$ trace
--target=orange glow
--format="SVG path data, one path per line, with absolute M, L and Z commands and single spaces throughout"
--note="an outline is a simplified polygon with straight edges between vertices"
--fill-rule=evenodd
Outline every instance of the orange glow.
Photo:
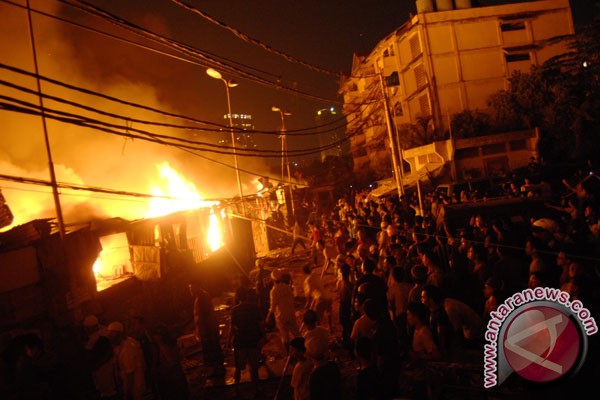
M 130 276 L 133 271 L 130 260 L 129 244 L 125 233 L 119 233 L 110 235 L 99 237 L 102 249 L 93 266 L 93 271 L 96 278 L 97 286 L 97 290 L 101 291 L 117 283 Z
M 209 218 L 209 224 L 207 238 L 210 250 L 214 252 L 220 248 L 224 245 L 224 241 L 223 234 L 218 216 L 214 212 L 212 209 Z
M 263 188 L 263 184 L 260 182 L 258 176 L 253 182 L 256 187 L 256 192 L 258 192 Z M 260 195 L 262 194 L 258 193 L 259 196 L 262 196 Z
M 150 190 L 152 195 L 157 196 L 164 196 L 172 198 L 154 198 L 149 203 L 149 209 L 146 215 L 147 218 L 162 216 L 179 211 L 195 209 L 212 206 L 219 203 L 214 201 L 205 201 L 192 182 L 189 181 L 174 169 L 166 161 L 157 165 L 161 178 L 160 182 L 153 182 Z
M 157 165 L 159 177 L 151 183 L 150 188 L 152 195 L 162 197 L 152 198 L 148 203 L 148 208 L 144 218 L 151 218 L 163 216 L 179 211 L 192 210 L 209 207 L 219 203 L 215 201 L 205 201 L 194 185 L 165 161 Z M 93 266 L 93 270 L 97 284 L 97 290 L 101 291 L 118 283 L 132 276 L 133 270 L 130 260 L 129 242 L 125 233 L 120 233 L 101 237 L 102 250 Z M 211 209 L 205 239 L 211 252 L 216 251 L 224 245 L 224 237 L 221 225 L 222 219 Z M 158 239 L 158 232 L 155 226 L 155 239 Z M 223 209 L 219 216 L 223 217 Z

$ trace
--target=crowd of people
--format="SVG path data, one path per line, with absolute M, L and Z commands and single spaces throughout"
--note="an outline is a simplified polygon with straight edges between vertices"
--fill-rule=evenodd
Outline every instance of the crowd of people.
M 120 321 L 113 321 L 107 324 L 103 323 L 93 314 L 85 316 L 80 326 L 59 330 L 49 327 L 38 332 L 28 332 L 14 337 L 2 355 L 0 397 L 7 399 L 26 400 L 42 399 L 123 400 L 162 399 L 183 400 L 189 398 L 189 387 L 182 365 L 182 355 L 173 334 L 167 326 L 159 325 L 149 330 L 142 316 L 135 315 L 128 319 L 126 324 Z
M 298 283 L 286 268 L 267 268 L 259 258 L 252 279 L 244 280 L 235 289 L 235 300 L 230 312 L 229 331 L 224 339 L 209 294 L 200 282 L 191 282 L 189 288 L 193 301 L 193 330 L 202 351 L 204 364 L 213 376 L 224 376 L 224 347 L 233 348 L 235 389 L 238 393 L 243 370 L 248 369 L 255 396 L 262 396 L 258 373 L 268 332 L 275 333 L 292 375 L 289 384 L 295 400 L 345 399 L 349 389 L 355 399 L 434 398 L 443 378 L 432 373 L 432 365 L 472 366 L 482 369 L 484 334 L 492 313 L 511 295 L 522 290 L 539 286 L 558 288 L 583 303 L 597 320 L 600 307 L 599 203 L 589 182 L 597 176 L 580 177 L 576 182 L 563 180 L 565 193 L 530 215 L 473 214 L 460 225 L 449 225 L 445 217 L 453 199 L 432 191 L 419 200 L 414 196 L 401 201 L 398 196 L 371 197 L 368 190 L 341 198 L 327 209 L 314 200 L 307 221 L 293 221 L 290 254 L 300 250 L 307 252 Z M 183 368 L 180 350 L 166 325 L 148 329 L 140 316 L 127 321 L 126 328 L 120 320 L 102 324 L 94 314 L 83 319 L 81 333 L 56 340 L 73 351 L 66 364 L 46 349 L 38 334 L 26 334 L 18 337 L 14 354 L 4 353 L 2 377 L 16 384 L 20 399 L 57 398 L 78 398 L 73 393 L 85 393 L 88 399 L 189 399 L 190 392 Z M 342 387 L 347 382 L 333 350 L 345 352 L 356 366 L 352 389 Z M 588 357 L 587 366 L 598 372 L 597 357 Z M 298 314 L 298 294 L 304 297 Z M 597 345 L 591 344 L 588 350 L 597 354 Z
M 296 325 L 290 300 L 298 291 L 280 269 L 273 270 L 275 285 L 271 291 L 270 310 L 282 313 L 276 320 L 284 351 L 298 361 L 298 370 L 292 380 L 296 399 L 324 399 L 341 398 L 340 370 L 323 343 L 340 343 L 358 364 L 354 393 L 358 399 L 390 399 L 404 395 L 426 398 L 435 396 L 430 366 L 436 363 L 458 366 L 473 364 L 481 373 L 485 330 L 491 314 L 510 296 L 527 288 L 544 287 L 556 288 L 568 293 L 571 300 L 579 299 L 597 319 L 600 303 L 599 204 L 596 197 L 597 175 L 578 176 L 576 182 L 563 179 L 564 191 L 553 199 L 547 196 L 549 185 L 543 184 L 545 206 L 508 214 L 501 211 L 485 215 L 475 212 L 461 224 L 447 224 L 445 208 L 458 201 L 432 191 L 418 201 L 416 194 L 403 203 L 397 196 L 371 197 L 367 191 L 339 199 L 333 207 L 326 210 L 313 201 L 304 236 L 299 233 L 299 224 L 295 220 L 292 253 L 306 240 L 311 255 L 303 269 L 303 292 L 306 299 L 302 330 Z M 527 177 L 515 193 L 507 193 L 507 197 L 534 198 L 542 192 Z M 335 284 L 331 293 L 324 288 L 323 280 L 326 273 L 333 273 Z M 327 363 L 326 372 L 307 373 L 306 359 L 313 360 L 313 369 Z M 332 322 L 331 296 L 336 298 L 336 320 Z M 315 340 L 309 332 L 321 327 L 320 340 Z M 320 383 L 321 373 L 327 376 L 326 394 Z M 286 288 L 288 302 L 282 302 L 280 294 Z M 589 368 L 597 370 L 597 362 L 591 360 Z M 596 346 L 590 346 L 595 355 Z

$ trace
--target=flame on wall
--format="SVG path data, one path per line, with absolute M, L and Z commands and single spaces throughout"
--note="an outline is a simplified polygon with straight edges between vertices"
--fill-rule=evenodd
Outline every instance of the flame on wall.
M 156 165 L 160 176 L 150 184 L 150 191 L 155 197 L 148 202 L 148 210 L 145 217 L 150 218 L 158 217 L 181 211 L 198 209 L 218 205 L 218 201 L 205 201 L 193 183 L 173 168 L 166 161 Z M 124 276 L 133 271 L 129 261 L 123 262 L 123 253 L 115 251 L 123 246 L 123 239 L 127 240 L 125 234 L 119 234 L 120 241 L 114 240 L 110 241 L 108 237 L 100 238 L 103 249 L 96 261 L 93 268 L 96 279 L 98 291 L 103 290 L 113 285 L 106 280 L 116 283 L 120 282 Z M 224 245 L 224 236 L 221 224 L 223 217 L 221 212 L 221 219 L 215 212 L 212 207 L 208 220 L 206 244 L 212 253 Z
M 219 203 L 215 201 L 205 201 L 202 196 L 193 183 L 188 180 L 173 168 L 165 161 L 157 165 L 160 179 L 152 183 L 150 189 L 150 193 L 155 196 L 160 196 L 150 200 L 149 207 L 146 218 L 158 217 L 179 211 L 210 207 Z

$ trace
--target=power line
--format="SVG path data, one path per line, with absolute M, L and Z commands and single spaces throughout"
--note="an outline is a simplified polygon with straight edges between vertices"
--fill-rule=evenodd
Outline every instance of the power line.
M 275 82 L 263 78 L 227 64 L 221 62 L 200 52 L 196 49 L 180 42 L 155 33 L 115 15 L 107 11 L 85 2 L 77 0 L 58 0 L 58 1 L 103 19 L 111 23 L 149 40 L 154 41 L 189 55 L 196 56 L 207 62 L 212 66 L 226 71 L 232 75 L 240 78 L 245 79 L 273 88 L 286 91 L 303 97 L 322 102 L 340 104 L 342 103 L 337 100 L 328 99 L 307 93 L 282 85 L 279 81 Z
M 177 0 L 170 0 L 174 3 L 200 16 L 206 20 L 216 25 L 233 33 L 237 37 L 248 43 L 258 46 L 269 52 L 277 55 L 289 61 L 299 64 L 312 70 L 330 75 L 338 78 L 342 75 L 341 72 L 337 72 L 313 65 L 288 54 L 273 48 L 266 44 L 245 34 L 237 29 L 224 23 L 224 22 L 218 20 L 204 12 L 184 2 Z
M 196 146 L 198 145 L 217 148 L 229 149 L 232 147 L 212 144 L 210 143 L 192 141 L 171 136 L 162 135 L 124 125 L 113 124 L 104 122 L 79 115 L 65 112 L 45 107 L 43 111 L 47 117 L 55 120 L 83 127 L 92 128 L 119 136 L 150 141 L 164 145 L 168 145 L 184 149 L 206 151 L 222 154 L 233 154 L 228 151 L 211 150 Z M 12 98 L 6 96 L 0 95 L 0 99 L 5 99 L 21 105 L 22 106 L 18 106 L 0 101 L 0 108 L 9 111 L 17 112 L 34 115 L 42 115 L 42 110 L 35 104 Z M 286 154 L 293 156 L 300 156 L 313 154 L 336 146 L 347 140 L 348 136 L 332 144 L 320 147 L 308 148 L 301 150 L 286 151 Z M 255 157 L 265 157 L 280 158 L 282 153 L 278 150 L 264 150 L 241 148 L 246 154 L 241 153 L 240 156 Z M 173 140 L 184 142 L 179 144 L 168 141 Z M 125 132 L 115 131 L 113 128 L 123 129 Z M 129 133 L 136 132 L 137 134 Z
M 208 132 L 221 132 L 230 128 L 227 126 L 191 117 L 164 111 L 159 109 L 124 100 L 116 97 L 103 94 L 92 90 L 79 87 L 41 75 L 39 75 L 40 79 L 46 82 L 85 94 L 90 95 L 118 103 L 124 105 L 148 111 L 154 112 L 161 115 L 205 125 L 215 126 L 212 128 L 207 128 L 194 126 L 170 124 L 155 122 L 146 120 L 132 119 L 131 117 L 117 116 L 116 117 L 140 123 L 175 128 Z M 346 119 L 343 115 L 339 120 L 331 122 L 311 128 L 307 128 L 292 130 L 287 130 L 288 133 L 294 133 L 295 136 L 310 136 L 337 130 L 348 123 L 327 130 L 302 133 L 308 130 L 315 130 Z M 61 98 L 43 94 L 43 96 L 61 102 L 106 115 L 115 116 L 115 114 L 103 112 L 95 108 L 84 106 L 79 103 L 74 102 L 70 102 Z M 38 78 L 38 75 L 19 68 L 5 64 L 0 63 L 0 68 L 8 70 L 16 73 L 34 78 Z M 253 133 L 278 136 L 282 133 L 278 131 L 247 130 L 233 126 L 234 130 L 243 133 Z M 372 93 L 366 96 L 363 103 L 355 105 L 355 110 L 361 110 L 362 106 L 379 101 Z M 5 81 L 0 81 L 4 85 L 33 94 L 39 94 L 30 89 Z M 354 110 L 349 113 L 355 113 Z
M 57 187 L 63 189 L 68 189 L 78 191 L 87 191 L 97 193 L 102 193 L 114 195 L 128 196 L 132 197 L 153 199 L 154 198 L 159 198 L 171 200 L 195 200 L 193 199 L 179 198 L 171 196 L 165 196 L 119 190 L 92 186 L 61 182 L 57 182 Z M 19 183 L 43 186 L 51 187 L 52 183 L 48 181 L 40 179 L 14 176 L 10 175 L 0 174 L 0 180 L 5 180 Z M 219 201 L 225 201 L 230 199 L 224 198 L 210 198 L 206 199 L 201 199 L 200 201 L 214 202 Z
M 273 88 L 290 92 L 294 94 L 322 102 L 341 104 L 339 101 L 325 98 L 307 93 L 282 85 L 280 76 L 206 51 L 197 49 L 171 39 L 161 36 L 123 20 L 89 4 L 81 2 L 83 5 L 71 4 L 66 0 L 56 0 L 65 4 L 104 19 L 139 36 L 170 48 L 191 57 L 199 58 L 203 63 L 187 59 L 149 47 L 109 33 L 53 15 L 39 10 L 31 9 L 32 12 L 70 24 L 147 50 L 185 62 L 206 67 L 215 65 L 233 75 L 242 78 Z M 222 61 L 217 60 L 217 58 L 272 77 L 277 77 L 277 81 L 273 82 L 229 65 Z M 26 7 L 8 0 L 0 0 L 5 3 L 22 8 Z M 85 9 L 84 5 L 95 10 Z

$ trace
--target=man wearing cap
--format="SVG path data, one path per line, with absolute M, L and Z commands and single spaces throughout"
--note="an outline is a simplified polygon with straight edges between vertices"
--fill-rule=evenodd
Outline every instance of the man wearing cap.
M 274 315 L 276 325 L 279 331 L 281 340 L 286 354 L 288 353 L 289 340 L 301 336 L 299 330 L 295 315 L 294 298 L 293 290 L 291 284 L 284 281 L 284 271 L 278 268 L 272 271 L 271 276 L 274 282 L 274 284 L 270 292 L 270 307 L 266 319 L 267 322 L 272 314 Z
M 120 322 L 116 321 L 109 324 L 107 329 L 108 333 L 108 337 L 113 345 L 118 374 L 120 381 L 122 394 L 125 400 L 142 400 L 146 392 L 145 371 L 145 361 L 140 343 L 135 339 L 129 336 L 124 333 L 124 325 Z
M 92 349 L 100 336 L 106 336 L 106 326 L 100 324 L 98 319 L 95 315 L 91 315 L 91 314 L 86 316 L 82 322 L 84 333 L 87 338 L 84 346 L 86 350 Z

